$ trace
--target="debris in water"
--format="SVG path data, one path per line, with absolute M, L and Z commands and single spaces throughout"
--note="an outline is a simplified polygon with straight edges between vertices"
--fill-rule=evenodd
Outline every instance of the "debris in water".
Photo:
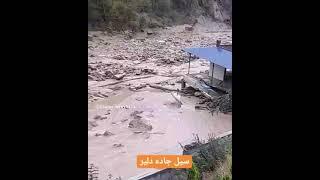
M 134 99 L 138 100 L 136 101 L 141 101 L 145 99 L 142 97 L 138 97 Z
M 120 144 L 113 144 L 113 147 L 124 147 L 124 145 Z
M 94 121 L 88 121 L 88 128 L 89 130 L 93 128 L 94 127 L 98 126 L 98 124 Z
M 206 110 L 209 109 L 205 106 L 201 106 L 197 105 L 196 104 L 195 109 L 200 110 Z
M 142 83 L 142 84 L 134 86 L 129 87 L 130 90 L 136 90 L 144 88 L 147 86 L 146 83 Z
M 104 134 L 98 133 L 96 133 L 95 136 L 98 136 L 96 137 L 101 136 Z
M 181 104 L 180 103 L 175 101 L 176 102 L 167 102 L 163 104 L 167 106 L 170 108 L 181 108 Z
M 123 87 L 119 86 L 116 86 L 109 89 L 112 89 L 114 91 L 119 90 Z
M 188 87 L 181 90 L 180 92 L 181 92 L 188 95 L 194 95 L 194 94 L 196 91 L 193 87 L 189 86 Z
M 206 98 L 201 100 L 197 103 L 200 104 L 205 104 L 205 103 L 210 101 L 210 99 Z
M 117 60 L 124 60 L 125 59 L 122 55 L 119 55 L 112 57 Z
M 121 123 L 128 121 L 128 119 L 124 119 L 120 121 L 123 122 Z
M 136 134 L 144 133 L 142 131 L 134 131 L 135 135 Z
M 166 133 L 163 132 L 152 132 L 148 134 L 161 134 L 162 135 Z
M 148 133 L 145 134 L 145 139 L 149 139 L 150 138 L 150 134 Z
M 117 125 L 121 123 L 119 122 L 113 122 L 110 124 L 115 125 Z
M 106 115 L 105 117 L 101 117 L 100 120 L 102 120 L 107 119 Z
M 229 90 L 229 92 L 227 94 L 220 96 L 216 98 L 212 101 L 207 104 L 211 112 L 217 111 L 217 110 L 223 113 L 233 112 L 232 111 L 232 90 Z
M 88 180 L 98 180 L 99 171 L 98 167 L 93 164 L 89 164 L 91 165 L 88 167 Z
M 160 89 L 166 91 L 177 91 L 177 89 L 166 88 L 166 87 L 161 86 L 153 84 L 149 84 L 149 87 L 157 89 Z

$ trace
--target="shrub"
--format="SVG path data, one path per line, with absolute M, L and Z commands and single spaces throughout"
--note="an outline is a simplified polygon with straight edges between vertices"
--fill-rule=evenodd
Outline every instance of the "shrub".
M 88 22 L 96 22 L 101 16 L 101 14 L 100 14 L 98 5 L 91 0 L 88 0 Z
M 128 6 L 121 2 L 115 2 L 112 7 L 111 14 L 112 20 L 115 25 L 116 23 L 116 30 L 122 30 L 122 31 L 127 27 L 129 26 L 129 22 L 131 21 L 135 21 L 136 16 L 132 9 L 127 7 Z
M 136 11 L 140 13 L 146 12 L 146 13 L 151 11 L 152 9 L 152 5 L 151 0 L 137 0 L 133 1 L 135 2 Z
M 156 15 L 160 17 L 162 16 L 166 16 L 168 12 L 172 11 L 171 10 L 170 3 L 171 5 L 170 1 L 171 2 L 170 0 L 159 0 L 161 1 L 157 1 L 157 8 L 155 12 Z
M 139 20 L 139 28 L 142 29 L 146 27 L 147 22 L 145 18 L 146 17 L 140 17 Z
M 188 169 L 189 173 L 188 171 L 188 179 L 193 180 L 200 180 L 200 173 L 198 168 L 195 163 L 192 163 L 192 167 L 189 171 Z
M 128 24 L 128 26 L 129 30 L 130 30 L 134 33 L 138 31 L 139 27 L 139 23 L 135 21 L 130 21 Z

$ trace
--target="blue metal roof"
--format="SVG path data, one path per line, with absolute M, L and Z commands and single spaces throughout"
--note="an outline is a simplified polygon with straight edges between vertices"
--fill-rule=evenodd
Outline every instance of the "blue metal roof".
M 205 48 L 189 48 L 183 49 L 183 50 L 196 56 L 200 58 L 205 59 L 213 63 L 224 67 L 228 69 L 232 69 L 232 52 L 225 50 L 221 48 L 213 47 L 207 47 Z

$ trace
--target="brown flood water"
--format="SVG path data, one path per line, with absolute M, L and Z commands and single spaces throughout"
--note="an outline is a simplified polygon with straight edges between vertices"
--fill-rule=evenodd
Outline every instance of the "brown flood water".
M 169 93 L 145 89 L 139 92 L 121 91 L 121 94 L 112 97 L 108 97 L 107 99 L 89 104 L 89 119 L 91 119 L 96 115 L 105 114 L 109 109 L 110 113 L 106 119 L 97 121 L 98 125 L 88 132 L 88 157 L 89 163 L 93 163 L 99 167 L 99 179 L 105 179 L 109 173 L 116 177 L 120 177 L 124 179 L 143 173 L 146 169 L 136 169 L 136 155 L 141 154 L 155 154 L 178 145 L 178 142 L 185 142 L 193 138 L 193 134 L 197 134 L 202 139 L 207 139 L 208 134 L 212 134 L 217 135 L 227 131 L 232 130 L 232 116 L 223 114 L 212 114 L 207 111 L 201 110 L 195 110 L 194 106 L 197 101 L 196 97 L 180 97 L 183 104 L 180 108 L 172 103 L 176 103 L 174 99 Z M 140 115 L 154 127 L 150 132 L 156 134 L 135 134 L 127 127 L 131 119 L 130 114 L 136 110 L 144 112 Z M 107 130 L 114 134 L 108 137 L 102 136 L 96 137 L 95 132 L 103 132 Z M 113 147 L 114 144 L 122 144 L 122 147 Z M 135 99 L 142 96 L 144 99 L 140 101 Z M 116 106 L 127 106 L 128 109 L 121 107 Z

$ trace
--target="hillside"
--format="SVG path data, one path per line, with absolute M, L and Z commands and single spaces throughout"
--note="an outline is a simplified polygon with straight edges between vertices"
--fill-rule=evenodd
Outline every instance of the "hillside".
M 146 28 L 155 28 L 175 25 L 184 24 L 197 24 L 197 17 L 203 16 L 211 19 L 217 22 L 224 22 L 227 24 L 231 25 L 232 19 L 232 0 L 88 0 L 88 29 L 100 29 L 114 31 L 132 30 L 134 32 Z

